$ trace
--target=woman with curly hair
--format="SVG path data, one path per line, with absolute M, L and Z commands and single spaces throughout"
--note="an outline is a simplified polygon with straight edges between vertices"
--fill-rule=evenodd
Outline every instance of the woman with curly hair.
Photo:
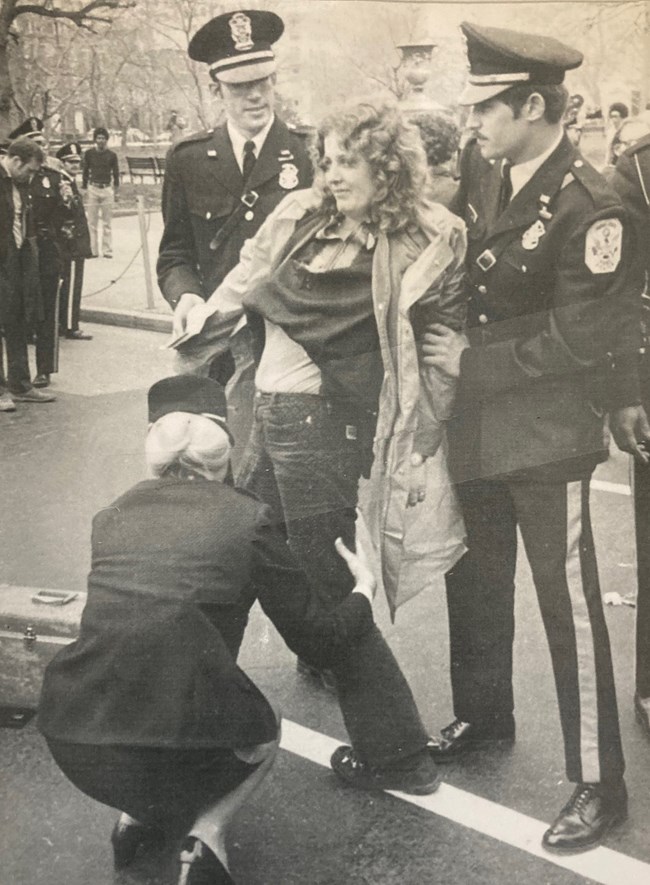
M 462 552 L 462 528 L 442 466 L 444 425 L 453 392 L 445 379 L 420 365 L 416 340 L 427 325 L 436 321 L 459 331 L 464 319 L 462 284 L 465 239 L 463 223 L 429 198 L 426 158 L 417 129 L 406 122 L 395 107 L 362 103 L 328 117 L 319 128 L 313 150 L 318 169 L 314 189 L 290 193 L 242 250 L 240 262 L 204 305 L 188 318 L 189 328 L 203 326 L 197 335 L 178 345 L 182 371 L 199 370 L 229 345 L 220 334 L 225 319 L 244 313 L 257 345 L 253 428 L 235 482 L 272 506 L 278 520 L 285 525 L 289 544 L 321 599 L 332 607 L 352 590 L 351 578 L 332 550 L 337 537 L 354 546 L 360 477 L 368 477 L 366 521 L 380 560 L 384 586 L 394 611 L 397 594 L 412 596 L 448 568 Z

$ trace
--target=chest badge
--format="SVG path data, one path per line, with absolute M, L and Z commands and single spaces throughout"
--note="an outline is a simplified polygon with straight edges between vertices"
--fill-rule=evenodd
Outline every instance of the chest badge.
M 217 156 L 217 151 L 214 149 L 208 149 L 207 152 L 207 156 L 212 158 L 216 158 Z
M 536 249 L 542 236 L 546 233 L 546 229 L 542 221 L 538 219 L 523 233 L 521 242 L 523 248 L 530 251 Z
M 49 178 L 45 176 L 42 179 L 42 183 L 43 187 L 47 189 L 51 188 L 51 183 Z
M 279 177 L 279 186 L 287 190 L 296 188 L 299 184 L 298 169 L 293 163 L 284 163 L 282 166 Z

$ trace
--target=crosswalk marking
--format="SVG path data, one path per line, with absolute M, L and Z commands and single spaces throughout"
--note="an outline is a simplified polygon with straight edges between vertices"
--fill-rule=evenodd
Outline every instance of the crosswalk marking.
M 602 846 L 582 854 L 565 856 L 547 853 L 541 846 L 541 838 L 548 824 L 448 784 L 443 784 L 434 795 L 421 797 L 391 791 L 391 795 L 411 804 L 570 871 L 602 885 L 620 885 L 624 882 L 635 883 L 650 883 L 650 864 Z M 330 756 L 340 742 L 287 719 L 282 722 L 282 749 L 322 766 L 329 767 Z

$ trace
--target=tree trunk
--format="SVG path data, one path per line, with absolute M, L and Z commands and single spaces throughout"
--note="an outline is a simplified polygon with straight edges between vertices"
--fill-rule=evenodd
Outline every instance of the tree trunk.
M 13 127 L 11 114 L 13 107 L 13 90 L 11 77 L 9 68 L 8 47 L 8 37 L 6 33 L 2 34 L 4 29 L 0 20 L 0 138 L 5 138 Z

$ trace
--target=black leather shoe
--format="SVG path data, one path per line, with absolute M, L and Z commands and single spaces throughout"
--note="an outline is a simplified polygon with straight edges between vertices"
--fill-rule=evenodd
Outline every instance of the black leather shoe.
M 613 826 L 625 820 L 627 816 L 627 793 L 624 781 L 622 780 L 614 784 L 578 784 L 571 798 L 561 811 L 557 818 L 543 836 L 542 844 L 547 850 L 558 853 L 576 853 L 596 846 Z
M 131 864 L 140 850 L 162 843 L 164 837 L 161 831 L 141 824 L 131 823 L 125 823 L 119 818 L 114 827 L 111 835 L 114 857 L 114 864 L 116 869 L 121 869 Z
M 512 743 L 515 738 L 515 724 L 511 715 L 492 720 L 488 723 L 474 724 L 457 719 L 441 730 L 440 735 L 431 739 L 429 743 L 429 748 L 432 755 L 437 762 L 443 762 L 450 761 L 464 753 L 495 742 Z
M 640 723 L 648 738 L 650 738 L 650 698 L 643 698 L 637 693 L 635 693 L 634 700 L 635 715 L 639 723 Z
M 436 791 L 440 784 L 440 775 L 430 753 L 424 753 L 414 763 L 413 768 L 375 768 L 363 761 L 351 746 L 340 746 L 333 754 L 330 761 L 332 769 L 343 782 L 356 788 L 371 791 L 394 790 L 417 795 L 428 795 Z
M 235 885 L 234 881 L 217 856 L 199 839 L 189 836 L 185 841 L 180 856 L 181 870 L 178 885 Z
M 42 388 L 46 387 L 50 385 L 50 378 L 49 374 L 37 374 L 34 378 L 32 383 L 34 387 L 38 388 Z

